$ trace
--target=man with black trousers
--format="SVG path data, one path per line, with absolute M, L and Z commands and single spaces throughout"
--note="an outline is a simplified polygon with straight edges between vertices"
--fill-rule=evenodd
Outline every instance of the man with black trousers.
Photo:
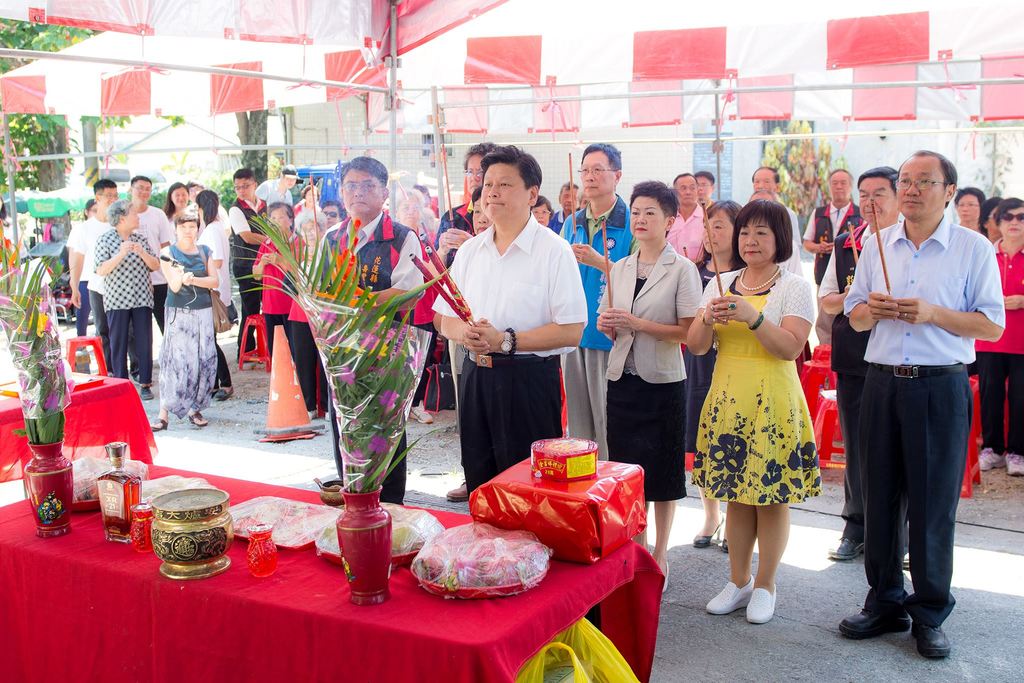
M 821 310 L 833 316 L 831 366 L 837 377 L 837 400 L 844 445 L 845 462 L 844 475 L 845 501 L 842 513 L 845 525 L 838 547 L 829 551 L 829 558 L 835 561 L 853 560 L 863 552 L 864 538 L 864 507 L 862 487 L 863 454 L 861 450 L 858 428 L 863 388 L 868 365 L 864 358 L 870 333 L 853 331 L 848 317 L 843 313 L 843 305 L 853 280 L 858 260 L 854 256 L 854 249 L 861 252 L 864 238 L 871 234 L 871 226 L 886 227 L 897 223 L 896 185 L 897 171 L 889 166 L 867 170 L 857 181 L 863 222 L 851 232 L 844 232 L 838 236 L 818 293 Z
M 465 346 L 470 352 L 459 383 L 462 462 L 469 492 L 530 455 L 532 441 L 561 436 L 560 355 L 575 351 L 587 320 L 587 305 L 577 262 L 567 242 L 537 222 L 531 211 L 542 182 L 541 168 L 534 157 L 513 146 L 501 146 L 482 159 L 484 209 L 494 224 L 460 246 L 450 274 L 463 294 L 475 319 L 469 323 L 462 321 L 441 297 L 434 303 L 435 323 L 440 334 Z
M 247 316 L 260 314 L 262 295 L 259 285 L 252 279 L 252 269 L 256 254 L 265 237 L 262 229 L 252 220 L 258 216 L 266 219 L 266 204 L 255 195 L 257 186 L 254 172 L 248 168 L 240 168 L 233 174 L 233 182 L 237 198 L 228 213 L 231 228 L 230 243 L 232 272 L 238 284 L 241 304 L 236 360 L 243 348 L 250 349 L 254 343 L 254 335 L 252 329 L 243 341 L 242 334 Z
M 349 217 L 326 238 L 339 250 L 346 247 L 352 235 L 353 221 L 358 221 L 358 231 L 354 237 L 354 250 L 360 269 L 360 287 L 377 293 L 377 301 L 382 302 L 423 285 L 423 276 L 413 263 L 413 256 L 423 256 L 417 232 L 395 221 L 382 209 L 388 196 L 388 171 L 381 161 L 361 155 L 343 165 L 341 172 L 341 192 Z M 382 483 L 380 501 L 403 505 L 407 476 L 407 458 L 403 457 Z M 339 477 L 344 478 L 344 465 L 341 454 L 336 414 L 332 400 L 330 404 L 329 422 L 332 430 L 332 444 Z M 404 432 L 395 453 L 406 452 L 407 440 Z
M 870 364 L 865 382 L 860 419 L 860 443 L 864 456 L 865 536 L 865 572 L 870 589 L 861 612 L 842 621 L 839 632 L 854 640 L 905 630 L 911 625 L 919 654 L 931 658 L 947 657 L 951 647 L 941 627 L 956 603 L 950 593 L 956 513 L 965 466 L 973 403 L 966 366 L 975 360 L 974 340 L 998 340 L 1005 326 L 1005 308 L 994 250 L 985 236 L 953 223 L 943 212 L 956 191 L 957 170 L 942 154 L 920 150 L 901 165 L 897 182 L 898 207 L 905 220 L 882 231 L 879 239 L 867 237 L 844 309 L 854 331 L 871 331 L 864 359 Z M 904 588 L 899 537 L 905 514 L 909 522 L 909 560 L 914 593 L 908 596 Z M 880 263 L 880 248 L 887 264 L 887 278 Z

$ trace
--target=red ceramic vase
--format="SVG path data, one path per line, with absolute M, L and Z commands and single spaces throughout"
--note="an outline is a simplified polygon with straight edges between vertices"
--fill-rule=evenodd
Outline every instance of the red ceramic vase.
M 383 603 L 390 598 L 389 583 L 391 567 L 392 522 L 390 514 L 380 506 L 381 489 L 368 493 L 353 493 L 343 492 L 345 507 L 336 524 L 343 565 L 349 582 L 351 602 L 357 605 L 374 605 Z
M 23 480 L 26 497 L 31 508 L 37 535 L 44 538 L 63 535 L 71 531 L 71 509 L 73 497 L 73 480 L 72 463 L 64 456 L 61 442 L 50 444 L 28 444 L 33 456 L 32 460 L 24 467 L 24 476 Z

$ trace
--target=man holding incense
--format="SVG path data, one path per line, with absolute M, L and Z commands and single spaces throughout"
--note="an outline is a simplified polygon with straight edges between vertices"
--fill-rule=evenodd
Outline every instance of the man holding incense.
M 530 210 L 540 192 L 542 172 L 535 158 L 514 146 L 501 146 L 482 159 L 484 208 L 494 225 L 462 244 L 449 274 L 475 317 L 469 322 L 462 320 L 442 296 L 434 303 L 435 324 L 442 335 L 465 346 L 471 352 L 459 380 L 460 445 L 469 492 L 530 455 L 530 445 L 536 440 L 561 436 L 561 400 L 559 378 L 559 356 L 576 350 L 588 316 L 582 283 L 571 249 L 562 239 L 536 221 Z
M 845 502 L 842 513 L 845 525 L 838 547 L 829 551 L 829 558 L 835 561 L 853 560 L 863 552 L 864 538 L 864 506 L 862 486 L 863 457 L 858 430 L 862 391 L 869 364 L 864 359 L 870 333 L 856 331 L 851 327 L 849 318 L 843 313 L 843 305 L 852 284 L 864 238 L 871 234 L 869 226 L 887 227 L 896 223 L 898 218 L 896 190 L 897 171 L 888 166 L 868 170 L 857 179 L 862 215 L 866 222 L 850 232 L 844 232 L 838 236 L 818 292 L 821 311 L 833 316 L 831 366 L 837 377 L 837 399 L 846 460 L 844 475 Z
M 441 216 L 435 239 L 434 245 L 443 261 L 449 267 L 452 263 L 455 251 L 467 240 L 475 234 L 472 215 L 472 203 L 467 202 L 459 206 L 447 209 Z M 494 143 L 484 142 L 472 146 L 466 153 L 464 161 L 464 171 L 466 187 L 466 197 L 471 196 L 476 189 L 481 186 L 483 178 L 482 158 L 497 147 Z
M 613 341 L 597 328 L 598 310 L 608 284 L 605 271 L 613 263 L 631 254 L 633 238 L 630 229 L 630 217 L 627 205 L 615 192 L 622 175 L 621 152 L 611 144 L 590 144 L 584 151 L 580 171 L 584 200 L 588 204 L 563 224 L 562 235 L 569 243 L 579 265 L 579 271 L 585 292 L 588 312 L 587 324 L 577 353 L 565 356 L 563 368 L 570 436 L 595 440 L 599 445 L 599 458 L 608 459 L 606 429 L 606 401 L 608 360 Z
M 871 331 L 864 359 L 870 364 L 865 381 L 860 418 L 860 445 L 864 455 L 865 537 L 865 572 L 870 589 L 861 612 L 842 621 L 839 629 L 847 638 L 860 639 L 911 628 L 920 654 L 934 659 L 948 656 L 950 644 L 941 627 L 956 603 L 950 593 L 953 559 L 955 521 L 970 429 L 972 401 L 966 366 L 975 360 L 974 340 L 995 340 L 1002 335 L 1006 317 L 996 258 L 990 243 L 981 235 L 954 223 L 943 213 L 956 192 L 957 170 L 942 154 L 920 150 L 901 165 L 897 182 L 898 209 L 906 219 L 865 240 L 852 287 L 843 305 L 854 331 Z M 905 513 L 909 522 L 909 560 L 914 593 L 908 596 L 904 588 L 899 537 Z
M 413 258 L 422 255 L 419 239 L 415 231 L 394 221 L 382 208 L 388 196 L 388 171 L 381 162 L 371 157 L 361 156 L 351 160 L 342 167 L 341 176 L 342 199 L 350 217 L 326 237 L 340 250 L 352 239 L 355 243 L 354 250 L 360 270 L 360 287 L 377 293 L 378 302 L 400 295 L 423 284 L 423 276 L 413 263 Z M 382 483 L 381 502 L 402 504 L 404 500 L 408 459 L 403 457 Z M 340 452 L 339 437 L 333 401 L 331 401 L 329 421 L 332 432 L 332 444 L 339 477 L 343 479 L 344 467 Z M 404 433 L 396 452 L 401 453 L 406 450 L 406 437 Z

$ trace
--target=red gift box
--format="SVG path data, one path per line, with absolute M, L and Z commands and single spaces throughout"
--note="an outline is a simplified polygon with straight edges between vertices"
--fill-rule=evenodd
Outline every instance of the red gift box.
M 470 499 L 470 511 L 475 521 L 488 523 L 503 529 L 525 529 L 537 535 L 540 541 L 552 549 L 556 559 L 584 563 L 594 563 L 627 543 L 646 528 L 643 469 L 636 465 L 603 461 L 597 463 L 597 478 L 564 483 L 535 478 L 531 471 L 531 461 L 527 459 L 508 469 L 474 491 Z

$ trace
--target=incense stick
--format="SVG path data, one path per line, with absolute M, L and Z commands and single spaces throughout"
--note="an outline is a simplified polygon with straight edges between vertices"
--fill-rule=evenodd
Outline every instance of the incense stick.
M 447 152 L 445 144 L 442 137 L 440 145 L 443 180 L 450 225 L 449 228 L 454 227 L 454 209 L 451 198 L 447 161 Z
M 890 280 L 885 259 L 883 243 L 877 224 L 874 228 L 874 234 L 876 238 L 883 275 L 884 280 L 887 292 L 890 297 L 892 293 Z M 872 211 L 874 215 L 877 215 L 877 206 L 872 199 Z M 878 222 L 876 218 L 876 223 Z
M 720 269 L 714 252 L 711 228 L 708 216 L 706 199 L 700 199 L 699 203 L 702 209 L 703 221 L 709 245 L 709 249 L 714 270 L 720 297 L 724 297 L 724 290 L 720 274 Z
M 574 173 L 572 159 L 572 155 L 571 151 L 568 155 L 569 171 L 569 183 L 570 199 L 572 206 L 570 213 L 571 234 L 568 238 L 571 245 L 575 239 L 576 225 L 575 217 L 576 211 L 576 195 L 574 187 Z

